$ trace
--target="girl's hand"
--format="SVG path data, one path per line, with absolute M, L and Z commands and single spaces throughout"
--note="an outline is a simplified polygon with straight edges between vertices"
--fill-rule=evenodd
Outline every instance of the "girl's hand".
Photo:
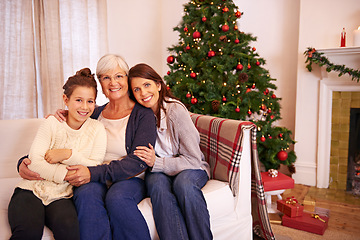
M 149 149 L 148 147 L 140 146 L 136 147 L 136 149 L 134 152 L 134 154 L 140 158 L 143 161 L 150 167 L 153 167 L 155 162 L 156 157 L 155 155 L 155 151 L 152 145 L 149 142 Z
M 54 115 L 55 118 L 60 122 L 64 122 L 66 121 L 66 117 L 68 113 L 68 110 L 58 109 Z
M 37 173 L 32 171 L 28 168 L 28 165 L 32 163 L 31 162 L 29 158 L 24 158 L 22 162 L 19 167 L 19 174 L 23 179 L 32 180 L 42 180 L 44 179 L 39 176 L 41 175 Z
M 64 180 L 69 182 L 72 186 L 76 186 L 77 187 L 90 182 L 91 175 L 89 169 L 86 167 L 82 165 L 76 165 L 72 166 L 69 166 L 67 167 L 68 171 L 67 175 L 66 175 Z
M 72 154 L 72 150 L 70 149 L 51 149 L 53 150 L 48 150 L 45 154 L 44 158 L 47 162 L 51 164 L 58 163 L 69 158 L 70 158 L 71 154 Z

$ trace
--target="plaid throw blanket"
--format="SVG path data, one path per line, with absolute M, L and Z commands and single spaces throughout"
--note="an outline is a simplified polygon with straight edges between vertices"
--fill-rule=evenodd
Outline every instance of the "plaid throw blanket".
M 239 187 L 239 169 L 242 153 L 242 148 L 244 140 L 243 131 L 250 128 L 251 134 L 251 180 L 252 184 L 251 189 L 252 214 L 253 222 L 253 232 L 264 239 L 275 239 L 269 220 L 267 211 L 263 185 L 261 178 L 259 166 L 259 161 L 256 142 L 256 136 L 257 132 L 256 125 L 251 122 L 227 119 L 204 115 L 190 113 L 192 119 L 200 134 L 200 147 L 204 154 L 206 159 L 211 167 L 211 178 L 223 181 L 228 182 L 234 196 L 237 194 Z

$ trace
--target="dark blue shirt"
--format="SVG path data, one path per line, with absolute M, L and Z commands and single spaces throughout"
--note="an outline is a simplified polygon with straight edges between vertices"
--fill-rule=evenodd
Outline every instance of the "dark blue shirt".
M 100 165 L 92 167 L 88 167 L 91 174 L 91 181 L 96 181 L 104 183 L 107 181 L 116 182 L 136 176 L 146 170 L 148 166 L 138 157 L 133 154 L 133 153 L 137 146 L 144 146 L 148 147 L 149 142 L 153 146 L 155 146 L 156 136 L 156 122 L 154 114 L 152 110 L 144 107 L 137 103 L 136 103 L 130 115 L 126 129 L 125 140 L 126 151 L 128 155 L 121 160 L 113 160 L 108 164 Z M 96 108 L 91 118 L 97 119 L 107 104 Z

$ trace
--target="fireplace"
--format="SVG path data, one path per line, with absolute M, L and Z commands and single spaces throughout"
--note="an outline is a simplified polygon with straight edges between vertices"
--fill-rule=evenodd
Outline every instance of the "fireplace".
M 360 195 L 360 108 L 350 108 L 350 116 L 349 137 L 348 160 L 347 181 L 346 190 L 356 195 Z

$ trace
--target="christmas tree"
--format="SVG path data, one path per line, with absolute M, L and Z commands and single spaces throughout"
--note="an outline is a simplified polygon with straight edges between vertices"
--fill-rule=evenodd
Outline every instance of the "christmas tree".
M 231 0 L 193 0 L 184 5 L 184 15 L 181 23 L 173 29 L 179 32 L 180 39 L 178 44 L 168 48 L 171 55 L 166 58 L 170 69 L 164 78 L 173 94 L 186 104 L 189 110 L 194 113 L 206 114 L 226 118 L 253 121 L 257 126 L 257 137 L 259 157 L 266 169 L 277 169 L 281 164 L 292 166 L 296 159 L 294 151 L 290 150 L 290 146 L 295 143 L 291 137 L 291 131 L 283 127 L 274 126 L 275 122 L 280 119 L 280 98 L 273 93 L 277 86 L 272 83 L 276 80 L 271 78 L 268 71 L 263 67 L 265 60 L 259 56 L 255 48 L 251 46 L 251 42 L 256 41 L 256 37 L 243 32 L 237 27 L 237 22 L 243 14 Z

